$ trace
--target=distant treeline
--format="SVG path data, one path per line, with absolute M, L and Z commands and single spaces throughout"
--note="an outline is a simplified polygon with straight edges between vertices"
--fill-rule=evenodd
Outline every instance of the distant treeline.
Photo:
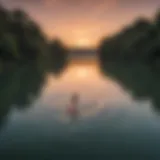
M 155 64 L 159 59 L 160 61 L 160 11 L 158 11 L 155 17 L 151 20 L 143 18 L 140 18 L 136 20 L 133 24 L 123 29 L 120 33 L 116 34 L 111 37 L 103 39 L 99 48 L 100 55 L 99 57 L 102 64 L 104 64 L 108 61 L 113 62 L 111 61 L 118 62 L 143 62 L 149 64 Z
M 1 6 L 0 7 L 0 64 L 5 64 L 9 62 L 15 62 L 18 64 L 22 64 L 30 62 L 40 62 L 43 64 L 48 64 L 50 63 L 55 65 L 55 67 L 63 67 L 60 65 L 64 65 L 67 59 L 67 48 L 58 40 L 53 40 L 49 41 L 46 36 L 43 32 L 38 24 L 31 19 L 29 15 L 23 11 L 19 9 L 11 10 L 9 10 Z

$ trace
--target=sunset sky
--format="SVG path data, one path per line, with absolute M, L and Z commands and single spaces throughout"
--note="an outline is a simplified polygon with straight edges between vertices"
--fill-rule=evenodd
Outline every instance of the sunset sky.
M 30 16 L 34 19 L 40 24 L 42 28 L 49 38 L 59 38 L 66 44 L 70 46 L 79 46 L 87 47 L 96 46 L 101 38 L 105 36 L 109 36 L 111 34 L 118 31 L 138 17 L 144 16 L 145 17 L 153 17 L 153 16 L 160 5 L 160 0 L 0 0 L 1 3 L 9 8 L 21 8 L 28 12 Z

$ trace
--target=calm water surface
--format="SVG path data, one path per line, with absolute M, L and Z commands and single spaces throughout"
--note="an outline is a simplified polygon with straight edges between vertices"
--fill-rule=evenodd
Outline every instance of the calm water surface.
M 27 159 L 32 160 L 53 160 L 56 155 L 75 155 L 92 155 L 104 157 L 111 159 L 160 159 L 160 117 L 158 108 L 159 100 L 158 80 L 160 79 L 157 74 L 153 75 L 145 66 L 134 70 L 130 68 L 122 67 L 108 67 L 104 75 L 100 70 L 95 60 L 79 61 L 74 60 L 70 62 L 68 66 L 62 74 L 56 76 L 52 73 L 46 73 L 43 76 L 30 67 L 22 68 L 15 72 L 2 74 L 0 84 L 1 89 L 0 94 L 0 153 L 2 160 L 9 159 L 23 160 Z M 77 119 L 73 121 L 71 117 L 66 113 L 67 106 L 71 97 L 75 91 L 80 95 L 79 112 Z

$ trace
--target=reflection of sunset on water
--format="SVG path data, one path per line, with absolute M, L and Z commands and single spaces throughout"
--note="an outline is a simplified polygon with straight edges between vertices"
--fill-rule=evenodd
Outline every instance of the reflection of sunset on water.
M 97 68 L 93 65 L 90 66 L 89 64 L 87 65 L 79 65 L 73 64 L 75 65 L 71 65 L 67 70 L 62 77 L 62 79 L 63 79 L 78 80 L 76 81 L 81 80 L 79 81 L 86 80 L 86 82 L 88 78 L 94 78 L 92 77 L 96 78 L 97 76 Z
M 59 111 L 59 116 L 65 114 L 66 107 L 72 94 L 76 91 L 80 96 L 80 102 L 79 106 L 80 114 L 81 118 L 88 117 L 95 115 L 102 111 L 104 109 L 110 106 L 110 104 L 120 104 L 127 103 L 130 101 L 130 97 L 128 97 L 120 86 L 119 86 L 107 77 L 103 77 L 100 72 L 96 62 L 95 60 L 81 61 L 83 60 L 79 61 L 71 61 L 66 70 L 64 71 L 60 77 L 54 77 L 54 75 L 50 74 L 48 75 L 46 80 L 46 84 L 42 93 L 42 97 L 41 98 L 45 106 L 48 106 L 49 109 Z

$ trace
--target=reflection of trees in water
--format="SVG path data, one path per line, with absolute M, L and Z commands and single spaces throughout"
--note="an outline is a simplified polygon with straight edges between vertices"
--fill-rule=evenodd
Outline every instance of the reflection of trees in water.
M 19 9 L 10 10 L 0 5 L 0 20 L 1 24 L 0 29 L 0 70 L 11 64 L 18 65 L 22 68 L 13 69 L 10 71 L 4 71 L 0 75 L 0 124 L 2 117 L 6 116 L 10 109 L 12 104 L 16 104 L 17 108 L 22 109 L 29 104 L 29 96 L 36 95 L 39 91 L 44 80 L 44 76 L 46 71 L 54 72 L 56 75 L 60 73 L 65 66 L 67 62 L 68 58 L 68 49 L 58 40 L 54 40 L 50 41 L 45 35 L 38 24 L 26 13 L 23 10 Z M 36 64 L 36 67 L 30 66 L 29 62 Z M 24 66 L 24 63 L 29 65 Z
M 33 98 L 38 96 L 44 83 L 46 72 L 48 72 L 48 68 L 43 67 L 43 70 L 38 67 L 40 66 L 32 65 L 24 65 L 26 66 L 16 67 L 11 70 L 4 70 L 0 75 L 0 127 L 4 122 L 9 112 L 13 107 L 19 109 L 24 109 L 28 107 L 30 103 L 32 103 Z M 56 74 L 60 73 L 61 70 L 59 68 L 59 73 L 57 70 Z
M 155 69 L 154 70 L 152 69 L 148 66 L 140 64 L 132 64 L 128 65 L 124 64 L 117 64 L 119 63 L 113 64 L 114 63 L 105 65 L 103 65 L 102 70 L 104 74 L 109 75 L 115 79 L 120 84 L 126 89 L 132 92 L 134 98 L 139 100 L 140 99 L 151 99 L 155 108 L 156 109 L 160 109 L 160 78 L 159 71 Z
M 28 94 L 31 93 L 36 94 L 40 86 L 43 81 L 43 75 L 34 68 L 32 67 L 22 67 L 24 68 L 19 68 L 9 73 L 2 73 L 1 76 L 3 80 L 3 83 L 0 83 L 1 87 L 0 96 L 1 102 L 3 106 L 7 106 L 11 104 L 21 105 L 23 106 L 26 104 L 28 104 Z
M 1 78 L 0 85 L 0 124 L 1 124 L 3 120 L 7 115 L 9 112 L 11 108 L 15 107 L 19 109 L 23 109 L 30 103 L 29 98 L 30 94 L 35 95 L 37 95 L 39 92 L 44 80 L 44 76 L 35 68 L 37 67 L 31 67 L 25 66 L 27 67 L 17 68 L 19 69 L 14 69 L 11 71 L 6 72 L 5 70 L 0 76 L 0 80 Z

